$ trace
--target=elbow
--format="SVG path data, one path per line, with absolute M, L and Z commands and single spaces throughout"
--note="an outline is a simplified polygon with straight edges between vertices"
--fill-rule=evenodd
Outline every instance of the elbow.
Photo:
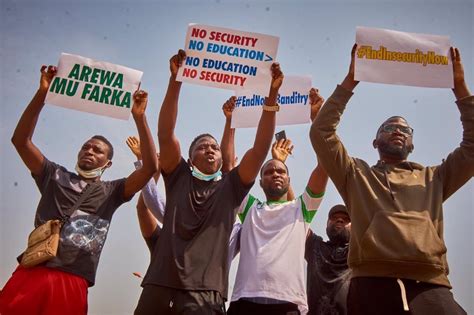
M 26 139 L 22 139 L 22 138 L 15 134 L 14 134 L 11 139 L 11 141 L 15 148 L 18 149 L 20 147 L 24 146 L 26 143 L 27 142 Z
M 16 147 L 17 147 L 18 143 L 18 141 L 16 137 L 15 136 L 14 134 L 11 139 L 12 144 Z
M 144 174 L 147 178 L 149 178 L 153 177 L 153 175 L 159 171 L 159 168 L 157 159 L 156 158 L 151 161 L 147 163 L 144 161 L 143 160 L 143 165 L 141 169 Z
M 316 144 L 321 137 L 321 131 L 318 127 L 316 120 L 312 123 L 309 134 L 311 142 L 313 145 L 314 148 Z
M 159 129 L 157 134 L 158 138 L 158 143 L 159 141 L 160 146 L 167 143 L 172 139 L 173 133 L 166 130 L 161 130 Z
M 314 122 L 311 127 L 309 135 L 310 137 L 310 141 L 312 145 L 313 149 L 318 156 L 319 156 L 318 151 L 322 150 L 326 145 L 326 142 L 325 137 L 327 136 Z
M 147 176 L 150 175 L 150 177 L 154 176 L 159 170 L 158 162 L 156 158 L 152 161 L 152 162 L 149 168 L 149 170 L 147 170 Z

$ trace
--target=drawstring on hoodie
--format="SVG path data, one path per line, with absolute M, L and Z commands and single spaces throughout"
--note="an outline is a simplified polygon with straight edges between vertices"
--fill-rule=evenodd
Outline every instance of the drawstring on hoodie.
M 397 282 L 400 287 L 401 295 L 403 306 L 404 311 L 409 311 L 409 308 L 406 295 L 406 290 L 404 284 L 401 279 L 397 278 Z
M 388 177 L 388 176 L 385 165 L 385 161 L 381 160 L 380 163 L 382 164 L 383 168 L 384 175 L 386 183 L 390 192 L 390 194 L 393 200 L 395 201 L 395 197 L 392 190 Z
M 392 190 L 390 183 L 388 179 L 388 175 L 386 170 L 384 167 L 384 174 L 386 182 L 390 192 L 391 198 L 392 196 L 392 200 L 395 200 L 395 197 Z
M 379 161 L 382 166 L 385 179 L 387 185 L 390 192 L 391 197 L 393 201 L 395 201 L 395 197 L 391 186 L 388 177 L 388 173 L 387 173 L 385 161 L 381 160 Z M 413 175 L 414 169 L 410 163 L 407 163 L 407 164 L 410 169 Z

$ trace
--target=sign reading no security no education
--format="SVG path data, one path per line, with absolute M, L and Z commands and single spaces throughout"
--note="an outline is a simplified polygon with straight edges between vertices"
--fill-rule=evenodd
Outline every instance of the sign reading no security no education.
M 190 24 L 187 31 L 185 49 L 187 57 L 178 73 L 177 80 L 180 81 L 221 88 L 233 90 L 252 90 L 266 96 L 268 94 L 271 81 L 271 66 L 276 57 L 279 41 L 278 37 L 256 33 L 246 32 L 230 29 L 197 24 Z

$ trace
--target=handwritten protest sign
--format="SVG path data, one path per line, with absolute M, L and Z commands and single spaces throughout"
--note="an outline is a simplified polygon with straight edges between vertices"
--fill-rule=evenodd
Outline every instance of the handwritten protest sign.
M 276 116 L 276 124 L 280 125 L 303 124 L 311 122 L 310 115 L 309 92 L 311 88 L 311 76 L 285 76 L 282 86 L 280 88 L 277 101 L 280 106 L 280 110 Z M 265 96 L 246 90 L 236 91 L 236 107 L 232 115 L 231 128 L 244 128 L 255 127 L 258 125 L 265 99 Z
M 57 74 L 52 81 L 45 102 L 53 105 L 111 117 L 126 120 L 129 118 L 133 100 L 133 94 L 136 90 L 140 82 L 143 73 L 139 71 L 122 66 L 94 60 L 80 56 L 62 53 L 59 61 Z
M 190 24 L 187 33 L 185 47 L 187 58 L 183 65 L 179 70 L 177 80 L 180 81 L 233 90 L 251 89 L 264 95 L 268 94 L 271 78 L 271 65 L 275 60 L 279 41 L 278 37 L 223 28 L 197 24 Z
M 414 86 L 449 88 L 453 88 L 453 74 L 449 50 L 451 44 L 448 36 L 442 36 L 410 33 L 381 29 L 362 27 L 357 27 L 356 34 L 356 42 L 358 46 L 355 61 L 355 80 L 363 81 Z

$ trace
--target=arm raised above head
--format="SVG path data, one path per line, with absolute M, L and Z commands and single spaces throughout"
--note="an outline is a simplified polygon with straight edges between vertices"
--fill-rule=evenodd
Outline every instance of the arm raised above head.
M 170 60 L 170 71 L 171 73 L 166 94 L 160 110 L 158 122 L 158 138 L 161 154 L 160 159 L 161 167 L 165 173 L 171 173 L 179 164 L 181 157 L 181 153 L 179 141 L 175 134 L 175 130 L 178 111 L 178 103 L 180 91 L 182 83 L 177 81 L 176 78 L 179 67 L 182 65 L 186 58 L 185 50 L 179 50 L 178 54 L 174 55 Z
M 239 174 L 242 184 L 247 185 L 253 183 L 258 174 L 261 167 L 267 155 L 271 145 L 273 136 L 275 130 L 276 112 L 278 109 L 277 99 L 279 89 L 283 82 L 284 76 L 278 63 L 274 63 L 271 68 L 272 72 L 272 78 L 269 95 L 265 102 L 257 130 L 254 145 L 245 154 L 242 159 L 239 168 Z
M 30 171 L 35 175 L 40 175 L 43 167 L 44 156 L 40 150 L 36 147 L 32 141 L 32 138 L 40 113 L 44 106 L 44 101 L 50 85 L 57 72 L 57 68 L 51 65 L 47 67 L 44 64 L 41 68 L 41 76 L 39 88 L 31 101 L 23 113 L 16 127 L 11 140 L 23 161 Z
M 457 100 L 456 102 L 461 114 L 461 120 L 463 128 L 463 136 L 460 144 L 443 162 L 437 170 L 443 179 L 443 201 L 448 198 L 474 176 L 474 99 L 469 90 L 465 81 L 463 67 L 460 54 L 457 48 L 451 47 L 451 55 L 453 67 L 453 71 L 454 85 L 453 92 Z
M 158 164 L 155 145 L 149 128 L 147 122 L 145 112 L 148 100 L 148 93 L 142 90 L 138 90 L 134 93 L 133 100 L 132 115 L 136 124 L 139 136 L 139 140 L 140 152 L 143 163 L 143 166 L 139 169 L 135 170 L 132 174 L 128 176 L 125 182 L 124 193 L 124 200 L 127 200 L 142 188 L 150 179 L 157 170 L 158 168 Z
M 318 157 L 318 163 L 322 165 L 327 173 L 334 183 L 341 195 L 344 195 L 346 180 L 346 173 L 352 165 L 352 160 L 336 132 L 337 126 L 339 125 L 341 117 L 349 100 L 353 94 L 352 91 L 359 82 L 354 80 L 354 64 L 355 52 L 358 46 L 354 45 L 351 52 L 351 62 L 348 73 L 343 81 L 326 101 L 314 119 L 310 129 L 310 139 L 314 149 Z
M 227 173 L 231 171 L 234 167 L 235 161 L 235 128 L 231 128 L 232 115 L 235 105 L 236 97 L 232 96 L 223 104 L 222 108 L 224 115 L 226 119 L 222 138 L 221 143 L 222 161 L 223 159 L 222 172 Z

